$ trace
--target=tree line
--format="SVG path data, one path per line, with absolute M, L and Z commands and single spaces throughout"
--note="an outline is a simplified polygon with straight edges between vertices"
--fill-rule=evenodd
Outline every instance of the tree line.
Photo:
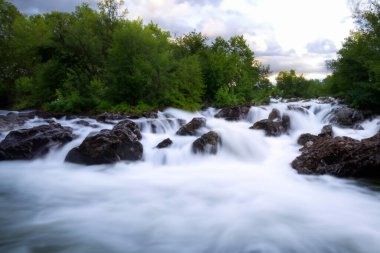
M 348 38 L 340 51 L 338 59 L 329 63 L 334 72 L 331 76 L 322 81 L 305 79 L 303 75 L 297 75 L 294 70 L 280 72 L 276 78 L 277 84 L 273 85 L 269 80 L 270 69 L 258 61 L 242 35 L 233 36 L 228 39 L 220 37 L 210 40 L 200 33 L 195 31 L 176 38 L 153 22 L 145 25 L 142 20 L 130 20 L 126 18 L 126 11 L 122 9 L 122 2 L 114 0 L 104 0 L 98 3 L 98 10 L 93 9 L 87 4 L 80 5 L 71 13 L 54 12 L 27 16 L 20 13 L 15 6 L 4 0 L 0 0 L 0 106 L 4 108 L 41 108 L 48 111 L 71 112 L 126 111 L 135 112 L 171 106 L 188 110 L 195 110 L 205 106 L 214 106 L 219 107 L 237 104 L 255 104 L 268 103 L 271 97 L 297 97 L 308 98 L 331 95 L 342 96 L 353 105 L 363 108 L 369 104 L 359 99 L 369 99 L 371 106 L 376 105 L 379 88 L 378 80 L 380 67 L 377 48 L 379 42 L 377 37 L 378 31 L 372 25 L 379 26 L 378 19 L 379 8 L 362 11 L 357 16 L 357 20 L 370 20 L 360 23 L 360 29 Z M 366 45 L 366 54 L 358 50 Z M 349 63 L 353 60 L 357 60 L 357 67 Z M 376 22 L 368 21 L 377 18 Z

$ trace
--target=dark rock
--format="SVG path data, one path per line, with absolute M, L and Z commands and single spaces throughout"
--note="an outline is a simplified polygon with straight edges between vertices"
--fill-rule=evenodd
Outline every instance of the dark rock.
M 281 114 L 279 110 L 275 108 L 274 107 L 269 115 L 268 119 L 273 121 L 276 120 L 281 120 Z
M 19 117 L 18 114 L 14 113 L 10 113 L 6 115 L 0 115 L 0 130 L 1 132 L 5 131 L 9 131 L 20 127 L 25 124 L 25 122 L 29 119 L 26 117 Z
M 285 99 L 286 102 L 298 102 L 302 100 L 299 98 L 288 98 L 290 99 Z
M 360 111 L 350 108 L 346 106 L 341 106 L 337 108 L 335 108 L 331 113 L 332 117 L 331 115 L 330 121 L 331 123 L 340 127 L 351 127 L 351 128 L 358 124 L 360 122 L 364 120 L 364 115 Z
M 380 178 L 380 133 L 377 133 L 376 135 L 370 138 L 360 141 L 347 137 L 323 138 L 319 138 L 309 147 L 306 146 L 301 149 L 302 153 L 292 163 L 292 167 L 302 174 L 311 174 L 320 175 L 327 174 L 339 177 L 370 178 Z
M 136 123 L 130 120 L 125 120 L 121 121 L 117 124 L 114 127 L 112 131 L 114 132 L 119 131 L 130 131 L 136 136 L 138 140 L 140 140 L 142 139 L 142 135 L 138 126 Z
M 306 145 L 309 146 L 314 143 L 314 142 L 318 137 L 318 136 L 308 133 L 304 133 L 306 134 L 301 134 L 297 141 L 298 144 L 304 146 Z
M 336 103 L 336 99 L 335 99 L 331 97 L 319 97 L 317 103 L 322 104 L 331 104 Z
M 165 148 L 171 145 L 172 145 L 173 142 L 172 141 L 170 138 L 168 138 L 164 140 L 159 143 L 159 144 L 155 147 L 159 149 Z
M 211 131 L 203 135 L 194 141 L 192 145 L 192 149 L 193 153 L 205 153 L 216 154 L 218 149 L 218 144 L 222 143 L 221 142 L 221 139 L 217 133 L 213 131 Z
M 100 126 L 96 124 L 91 124 L 91 123 L 85 120 L 79 120 L 72 122 L 78 125 L 81 125 L 82 126 L 96 128 Z
M 322 137 L 333 137 L 333 130 L 332 125 L 328 124 L 329 125 L 326 125 L 322 128 L 321 133 L 317 136 Z
M 274 121 L 266 119 L 254 123 L 254 125 L 249 129 L 264 130 L 266 135 L 269 136 L 280 136 L 281 134 L 286 132 L 285 128 L 283 126 L 281 121 Z
M 245 120 L 251 107 L 252 106 L 246 105 L 242 105 L 240 106 L 233 106 L 224 108 L 219 111 L 215 116 L 217 118 L 223 118 L 229 121 L 234 121 Z
M 285 132 L 289 132 L 288 131 L 290 128 L 290 117 L 286 114 L 284 114 L 281 119 L 282 128 L 283 127 Z
M 0 160 L 29 160 L 46 154 L 50 148 L 57 146 L 61 146 L 68 142 L 72 141 L 76 136 L 72 134 L 72 129 L 69 127 L 63 127 L 59 124 L 52 124 L 48 125 L 42 125 L 28 129 L 22 129 L 10 132 L 0 144 Z
M 133 161 L 142 159 L 143 151 L 143 147 L 139 140 L 141 138 L 141 134 L 136 124 L 129 120 L 120 121 L 112 130 L 102 130 L 98 133 L 94 135 L 90 135 L 77 147 L 72 149 L 66 156 L 65 161 L 75 163 L 88 165 L 113 163 L 122 160 L 129 160 Z
M 194 135 L 198 129 L 205 126 L 206 124 L 206 120 L 205 118 L 197 117 L 198 118 L 193 118 L 190 122 L 181 127 L 176 133 L 178 135 L 184 136 L 189 135 Z
M 105 112 L 96 116 L 96 120 L 103 123 L 112 123 L 112 121 L 125 119 L 126 117 L 125 115 L 118 113 L 113 113 Z
M 274 118 L 274 114 L 277 119 L 276 121 L 269 119 L 265 119 L 257 122 L 253 124 L 254 125 L 250 127 L 250 129 L 263 130 L 265 131 L 266 136 L 279 136 L 284 133 L 287 133 L 290 127 L 290 117 L 286 114 L 284 114 L 279 121 L 277 117 L 280 117 L 280 115 L 275 115 L 275 114 L 279 114 L 276 111 L 272 110 L 271 115 L 272 113 L 272 117 L 270 114 L 269 118 Z

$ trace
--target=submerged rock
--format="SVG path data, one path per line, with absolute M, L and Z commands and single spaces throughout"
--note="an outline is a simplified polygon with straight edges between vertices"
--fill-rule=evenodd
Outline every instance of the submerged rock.
M 63 127 L 59 124 L 51 124 L 49 125 L 42 125 L 28 129 L 22 129 L 15 131 L 11 131 L 0 144 L 0 160 L 28 160 L 39 157 L 47 153 L 52 148 L 61 146 L 68 142 L 72 141 L 76 136 L 72 132 L 72 128 L 68 127 Z
M 206 120 L 205 118 L 197 117 L 195 118 L 194 118 L 188 123 L 181 127 L 176 133 L 178 135 L 185 136 L 190 135 L 194 135 L 198 129 L 205 126 L 206 124 Z
M 218 144 L 222 143 L 221 142 L 221 139 L 217 133 L 213 131 L 211 131 L 203 135 L 194 141 L 192 145 L 192 149 L 193 153 L 205 153 L 216 154 L 218 150 Z
M 116 125 L 112 130 L 102 130 L 97 134 L 88 136 L 79 146 L 70 150 L 65 159 L 65 161 L 75 163 L 88 165 L 112 163 L 123 160 L 129 160 L 133 161 L 142 159 L 143 151 L 143 146 L 139 141 L 142 137 L 137 125 L 133 122 L 129 120 L 124 120 Z
M 237 106 L 233 106 L 224 108 L 219 111 L 215 116 L 215 118 L 223 118 L 229 121 L 234 121 L 245 120 L 251 107 L 252 106 L 246 105 L 239 105 Z
M 156 147 L 156 148 L 160 149 L 165 148 L 171 145 L 172 145 L 173 141 L 169 138 L 168 138 L 164 140 L 159 143 Z
M 297 170 L 300 174 L 311 174 L 320 175 L 327 174 L 339 177 L 372 178 L 380 178 L 380 133 L 378 133 L 374 136 L 360 141 L 347 137 L 323 138 L 317 138 L 311 146 L 306 146 L 301 149 L 302 153 L 292 163 L 292 167 Z

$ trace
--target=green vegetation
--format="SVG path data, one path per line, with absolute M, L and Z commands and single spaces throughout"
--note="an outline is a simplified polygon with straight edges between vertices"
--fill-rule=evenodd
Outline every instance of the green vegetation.
M 357 9 L 354 16 L 358 27 L 345 41 L 342 48 L 338 52 L 338 59 L 328 63 L 333 72 L 329 82 L 331 93 L 334 95 L 343 97 L 345 101 L 353 106 L 364 109 L 368 109 L 380 112 L 380 21 L 380 4 L 375 1 L 369 3 L 367 7 L 363 9 Z
M 216 105 L 220 106 L 241 103 L 250 103 L 268 100 L 272 87 L 267 78 L 269 70 L 256 61 L 253 53 L 242 36 L 235 36 L 227 40 L 220 38 L 210 41 L 200 33 L 193 32 L 172 40 L 170 33 L 161 29 L 154 22 L 144 25 L 142 20 L 126 20 L 126 12 L 121 9 L 122 3 L 115 0 L 105 0 L 99 3 L 99 11 L 93 10 L 86 4 L 77 7 L 73 13 L 63 13 L 57 12 L 28 16 L 21 15 L 13 5 L 3 0 L 0 0 L 1 23 L 0 48 L 2 57 L 0 61 L 0 92 L 2 107 L 29 108 L 42 108 L 49 111 L 73 112 L 93 112 L 105 110 L 124 111 L 140 111 L 171 106 L 195 111 L 204 105 Z
M 237 104 L 255 104 L 268 103 L 270 97 L 293 97 L 310 98 L 330 95 L 343 97 L 351 106 L 380 111 L 380 4 L 371 3 L 365 10 L 357 10 L 355 16 L 359 28 L 348 37 L 338 54 L 339 58 L 328 63 L 334 73 L 324 80 L 308 80 L 302 75 L 297 75 L 295 70 L 280 72 L 276 78 L 277 85 L 272 85 L 268 79 L 270 73 L 269 66 L 264 66 L 258 61 L 242 36 L 234 36 L 228 39 L 218 37 L 211 41 L 202 34 L 194 31 L 174 39 L 169 32 L 163 30 L 152 22 L 145 25 L 142 20 L 128 20 L 126 11 L 121 8 L 122 2 L 115 0 L 104 0 L 98 4 L 99 10 L 94 10 L 87 4 L 80 5 L 71 13 L 54 12 L 29 16 L 22 15 L 13 5 L 4 0 L 0 0 L 0 106 L 17 109 L 30 108 L 42 108 L 49 111 L 77 113 L 105 111 L 119 111 L 138 112 L 170 106 L 194 111 L 204 106 L 215 106 L 219 107 Z

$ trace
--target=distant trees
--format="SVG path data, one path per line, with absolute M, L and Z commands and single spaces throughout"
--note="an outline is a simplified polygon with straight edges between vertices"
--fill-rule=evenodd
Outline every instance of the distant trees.
M 338 59 L 329 62 L 329 66 L 333 71 L 331 78 L 331 92 L 335 95 L 343 97 L 347 103 L 360 108 L 380 111 L 380 4 L 376 1 L 369 1 L 367 6 L 361 9 L 359 4 L 354 14 L 354 18 L 356 19 L 357 27 L 345 41 L 342 48 L 338 52 Z

